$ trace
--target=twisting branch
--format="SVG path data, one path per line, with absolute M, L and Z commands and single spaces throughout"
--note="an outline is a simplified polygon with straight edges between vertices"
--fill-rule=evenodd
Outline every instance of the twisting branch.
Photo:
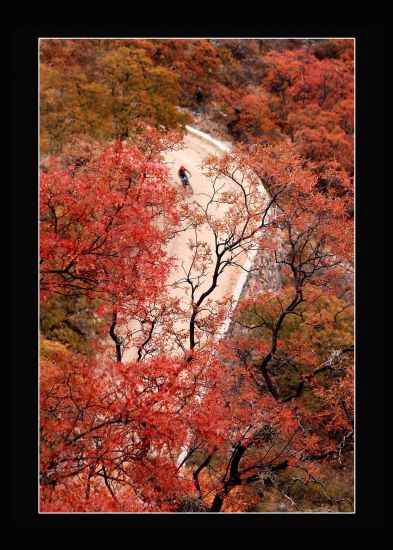
M 115 311 L 112 315 L 112 322 L 109 331 L 109 333 L 112 339 L 115 343 L 116 349 L 116 357 L 118 362 L 121 362 L 122 358 L 122 353 L 121 349 L 122 339 L 118 336 L 117 336 L 115 332 L 115 328 L 117 324 L 117 314 Z
M 300 397 L 303 391 L 305 384 L 314 378 L 316 375 L 329 369 L 333 369 L 339 362 L 342 354 L 349 353 L 354 351 L 354 346 L 350 346 L 337 350 L 331 350 L 330 354 L 327 360 L 317 367 L 311 372 L 305 375 L 303 375 L 299 381 L 295 391 L 289 395 L 280 399 L 280 402 L 287 402 L 295 398 Z

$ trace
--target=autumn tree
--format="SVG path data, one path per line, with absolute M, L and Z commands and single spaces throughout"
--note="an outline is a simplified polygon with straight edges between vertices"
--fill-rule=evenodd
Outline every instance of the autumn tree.
M 157 66 L 143 49 L 128 41 L 119 47 L 109 41 L 90 41 L 56 40 L 42 40 L 40 72 L 41 148 L 42 153 L 59 152 L 70 137 L 77 135 L 96 140 L 128 137 L 136 119 L 142 116 L 157 126 L 161 125 L 167 128 L 180 127 L 192 119 L 177 109 L 180 90 L 178 75 L 165 67 Z
M 176 147 L 176 137 L 168 135 L 162 140 L 158 132 L 145 128 L 145 137 L 140 136 L 138 146 L 142 150 L 147 135 L 149 140 L 149 150 L 144 152 L 118 141 L 101 149 L 85 144 L 72 145 L 60 159 L 52 157 L 43 162 L 40 187 L 41 221 L 41 280 L 40 285 L 43 301 L 56 294 L 72 297 L 84 296 L 97 306 L 101 315 L 109 312 L 116 326 L 118 316 L 126 308 L 129 316 L 140 312 L 143 305 L 157 297 L 169 267 L 169 259 L 166 255 L 165 244 L 177 222 L 178 216 L 175 205 L 176 191 L 167 183 L 167 171 L 158 160 L 163 148 Z M 117 352 L 120 357 L 120 342 L 117 347 Z M 111 337 L 116 338 L 113 327 Z M 156 276 L 158 268 L 161 279 Z
M 210 444 L 193 473 L 199 497 L 208 499 L 211 511 L 220 511 L 225 502 L 230 509 L 238 509 L 242 500 L 248 507 L 259 490 L 276 491 L 297 506 L 287 493 L 286 484 L 281 482 L 277 472 L 289 469 L 308 474 L 299 481 L 322 484 L 320 462 L 326 467 L 341 462 L 342 451 L 350 451 L 353 432 L 353 415 L 351 397 L 351 375 L 352 329 L 350 324 L 337 339 L 331 334 L 339 325 L 340 317 L 350 306 L 352 282 L 352 224 L 348 217 L 345 202 L 351 200 L 351 194 L 339 200 L 332 192 L 329 196 L 316 192 L 317 178 L 304 164 L 304 160 L 284 149 L 254 147 L 247 149 L 239 147 L 235 153 L 209 160 L 209 176 L 232 178 L 244 193 L 245 201 L 253 202 L 249 186 L 263 185 L 268 189 L 273 213 L 257 225 L 256 242 L 282 269 L 283 284 L 279 292 L 261 294 L 241 305 L 240 312 L 251 311 L 251 324 L 240 320 L 242 326 L 254 332 L 256 328 L 264 329 L 260 334 L 223 342 L 218 353 L 227 358 L 231 366 L 220 379 L 222 406 L 229 409 L 227 413 L 231 418 L 226 444 Z M 209 416 L 218 416 L 218 396 L 202 398 L 204 412 Z M 336 397 L 334 410 L 327 410 L 320 404 L 325 392 Z M 303 398 L 306 390 L 317 399 L 317 414 Z M 322 303 L 334 301 L 337 294 L 342 297 L 329 315 Z M 325 336 L 331 347 L 321 347 L 322 331 L 331 331 Z M 190 451 L 200 451 L 201 441 L 195 438 Z M 350 186 L 348 179 L 341 171 L 342 186 Z M 344 501 L 350 506 L 350 498 L 336 501 L 339 509 Z M 317 384 L 317 379 L 326 375 L 321 390 Z M 296 325 L 288 328 L 289 319 L 299 320 Z M 246 225 L 252 233 L 253 226 L 248 219 Z M 228 245 L 235 232 L 229 230 Z M 240 224 L 241 234 L 246 238 L 246 233 Z M 236 498 L 230 496 L 237 487 Z M 334 499 L 326 495 L 332 505 Z M 218 265 L 220 260 L 216 250 Z

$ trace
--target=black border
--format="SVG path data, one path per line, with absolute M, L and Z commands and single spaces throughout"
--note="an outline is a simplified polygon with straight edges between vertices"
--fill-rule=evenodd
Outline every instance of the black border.
M 13 195 L 9 204 L 11 248 L 7 263 L 12 289 L 10 293 L 12 320 L 10 326 L 11 345 L 3 341 L 3 349 L 11 348 L 11 361 L 2 365 L 12 376 L 7 392 L 10 398 L 8 423 L 10 431 L 6 470 L 10 488 L 10 519 L 13 526 L 87 525 L 176 526 L 180 524 L 225 526 L 332 525 L 344 526 L 382 525 L 384 517 L 383 498 L 384 485 L 383 470 L 384 443 L 383 432 L 383 387 L 384 368 L 381 327 L 384 301 L 382 268 L 384 253 L 383 207 L 384 203 L 383 138 L 384 104 L 384 29 L 376 27 L 257 27 L 219 28 L 187 27 L 186 37 L 356 37 L 356 159 L 357 181 L 356 189 L 357 253 L 356 286 L 357 290 L 356 313 L 356 405 L 357 433 L 356 492 L 357 510 L 355 514 L 313 514 L 291 515 L 276 514 L 182 515 L 173 514 L 154 515 L 69 514 L 39 515 L 37 509 L 37 349 L 38 332 L 37 311 L 37 154 L 37 57 L 38 37 L 126 37 L 157 36 L 164 37 L 185 36 L 183 27 L 118 27 L 20 26 L 11 28 L 10 35 L 12 45 L 10 74 L 12 83 L 11 100 L 12 167 L 11 174 Z

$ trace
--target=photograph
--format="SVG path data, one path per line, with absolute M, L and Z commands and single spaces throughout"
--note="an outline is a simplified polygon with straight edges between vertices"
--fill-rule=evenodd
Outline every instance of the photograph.
M 62 35 L 37 38 L 38 156 L 38 312 L 37 513 L 41 516 L 53 514 L 141 514 L 354 515 L 357 509 L 355 468 L 356 436 L 355 283 L 355 175 L 355 124 L 356 40 L 355 36 L 209 37 Z

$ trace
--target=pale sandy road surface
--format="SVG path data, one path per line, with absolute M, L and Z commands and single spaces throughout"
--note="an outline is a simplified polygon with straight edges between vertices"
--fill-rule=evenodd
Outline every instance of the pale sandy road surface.
M 171 179 L 174 185 L 181 186 L 177 173 L 180 166 L 184 165 L 192 174 L 190 181 L 193 191 L 193 195 L 183 198 L 187 201 L 197 201 L 201 206 L 205 206 L 212 191 L 212 185 L 202 173 L 201 164 L 208 155 L 221 153 L 214 144 L 210 143 L 198 136 L 188 133 L 184 139 L 185 148 L 181 150 L 168 152 L 165 156 L 165 161 L 170 171 Z M 167 283 L 170 285 L 184 277 L 184 272 L 181 266 L 182 261 L 186 270 L 191 264 L 192 254 L 188 245 L 190 239 L 195 240 L 195 234 L 193 228 L 183 232 L 178 233 L 171 242 L 168 249 L 168 255 L 174 258 L 174 265 Z M 235 288 L 239 288 L 239 282 L 244 281 L 244 272 L 239 266 L 229 266 L 220 276 L 218 285 L 210 296 L 214 300 L 220 300 L 225 297 L 233 295 Z M 186 312 L 190 309 L 189 287 L 186 283 L 175 289 L 171 289 L 171 294 L 180 300 L 182 309 Z M 213 248 L 214 241 L 212 233 L 208 226 L 203 226 L 198 232 L 198 240 L 207 242 Z M 127 348 L 123 354 L 123 360 L 126 362 L 136 359 L 136 348 Z M 212 268 L 207 274 L 205 281 L 198 291 L 196 298 L 211 284 L 211 274 L 215 265 L 212 263 Z M 245 253 L 238 260 L 243 266 L 247 261 L 247 257 Z M 216 214 L 225 213 L 225 207 L 221 206 Z M 136 325 L 134 321 L 128 327 L 135 331 Z M 177 324 L 176 329 L 186 329 L 186 324 L 182 327 Z

